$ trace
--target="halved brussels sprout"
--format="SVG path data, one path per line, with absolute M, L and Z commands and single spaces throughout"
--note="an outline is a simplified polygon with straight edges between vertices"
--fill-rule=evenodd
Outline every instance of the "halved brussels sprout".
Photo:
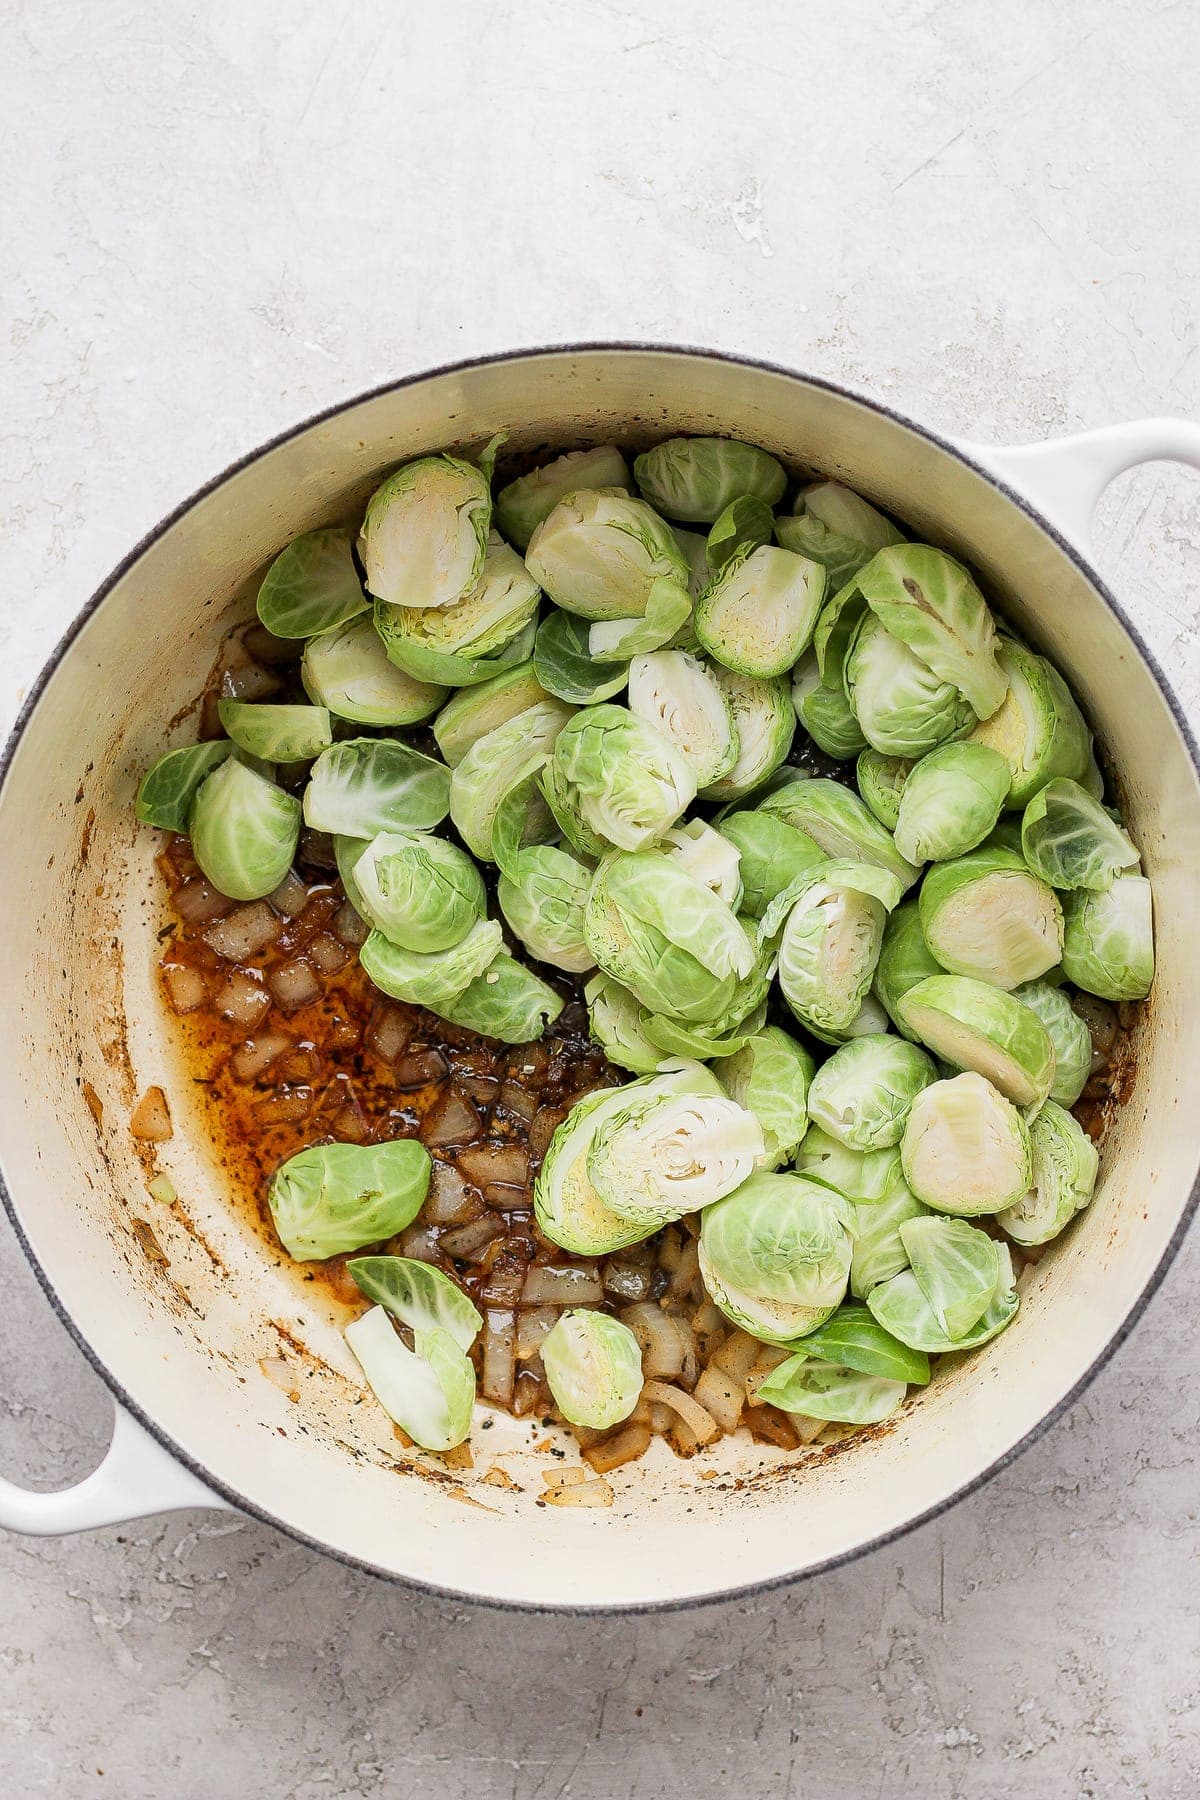
M 483 683 L 458 690 L 442 707 L 432 725 L 433 735 L 448 766 L 455 767 L 479 739 L 517 715 L 551 697 L 537 678 L 534 663 L 532 659 L 502 669 Z
M 561 775 L 552 757 L 538 772 L 537 782 L 550 814 L 566 844 L 581 858 L 597 861 L 609 853 L 611 847 L 583 821 L 578 793 Z
M 581 861 L 562 849 L 546 845 L 522 849 L 516 859 L 513 875 L 501 874 L 497 890 L 498 903 L 512 931 L 531 954 L 555 967 L 571 972 L 582 972 L 595 967 L 595 960 L 583 939 L 583 917 L 593 874 Z
M 644 614 L 653 582 L 664 575 L 687 587 L 688 567 L 668 524 L 645 502 L 616 489 L 578 491 L 561 500 L 534 532 L 526 553 L 526 566 L 550 598 L 567 611 L 590 620 L 623 619 Z
M 945 741 L 966 735 L 977 722 L 976 714 L 955 685 L 938 677 L 906 644 L 890 634 L 877 617 L 868 611 L 858 624 L 844 661 L 845 696 L 868 743 L 883 754 L 916 759 Z
M 1052 889 L 1029 871 L 1020 855 L 1005 851 L 980 849 L 963 857 L 933 867 L 926 876 L 919 897 L 920 921 L 927 945 L 938 962 L 950 973 L 974 977 L 1008 990 L 1050 971 L 1063 957 L 1063 909 Z
M 787 673 L 810 643 L 824 594 L 825 574 L 820 565 L 779 547 L 745 548 L 729 560 L 695 601 L 694 626 L 699 642 L 716 661 L 743 674 L 765 679 Z
M 480 860 L 493 860 L 492 835 L 496 814 L 507 794 L 548 759 L 555 741 L 571 717 L 571 709 L 555 699 L 526 708 L 477 740 L 451 773 L 449 796 L 450 817 L 470 851 Z
M 470 1350 L 484 1322 L 481 1315 L 461 1288 L 445 1274 L 426 1263 L 397 1255 L 377 1255 L 353 1259 L 347 1263 L 347 1271 L 363 1294 L 413 1331 L 436 1329 L 446 1331 L 464 1353 Z
M 977 1325 L 997 1295 L 1006 1271 L 1001 1243 L 964 1219 L 928 1215 L 902 1223 L 899 1230 L 914 1276 L 940 1331 L 953 1340 L 961 1339 Z
M 628 1417 L 638 1403 L 643 1383 L 641 1349 L 631 1329 L 608 1314 L 592 1310 L 574 1309 L 563 1313 L 541 1344 L 541 1353 L 547 1381 L 558 1409 L 571 1424 L 595 1430 L 606 1430 Z
M 318 757 L 332 742 L 330 711 L 318 706 L 244 702 L 223 698 L 217 703 L 220 722 L 231 741 L 251 756 L 269 763 L 306 761 Z
M 397 1235 L 414 1220 L 428 1193 L 432 1166 L 428 1151 L 415 1139 L 396 1139 L 373 1145 L 334 1143 L 311 1146 L 291 1156 L 277 1169 L 270 1182 L 267 1197 L 276 1231 L 289 1254 L 298 1261 L 324 1260 Z
M 970 1072 L 928 1086 L 917 1096 L 910 1111 L 902 1144 L 902 1163 L 907 1186 L 927 1206 L 939 1212 L 966 1217 L 997 1213 L 1017 1203 L 1030 1186 L 1032 1166 L 1029 1133 L 1021 1113 L 984 1076 Z
M 754 1114 L 763 1130 L 764 1146 L 757 1165 L 766 1171 L 776 1170 L 794 1157 L 808 1126 L 806 1099 L 814 1068 L 813 1058 L 805 1048 L 776 1026 L 755 1031 L 741 1051 L 717 1060 L 712 1070 L 734 1101 Z
M 792 1174 L 759 1173 L 702 1214 L 699 1250 L 701 1275 L 711 1297 L 733 1322 L 769 1343 L 787 1343 L 822 1324 L 844 1299 L 851 1261 L 853 1216 L 848 1202 L 833 1190 Z
M 228 757 L 201 782 L 191 806 L 189 824 L 192 852 L 203 874 L 218 892 L 235 901 L 261 899 L 274 891 L 291 868 L 299 840 L 301 809 L 299 800 L 234 757 Z
M 765 1149 L 763 1131 L 753 1114 L 726 1096 L 653 1094 L 639 1089 L 630 1093 L 625 1107 L 606 1116 L 593 1137 L 588 1154 L 588 1175 L 606 1205 L 619 1215 L 653 1230 L 722 1199 L 749 1178 Z
M 1010 774 L 1007 762 L 995 751 L 980 743 L 945 744 L 917 762 L 903 785 L 894 837 L 899 851 L 913 862 L 943 861 L 964 855 L 982 844 L 997 824 L 1008 793 Z
M 1048 1034 L 1054 1053 L 1054 1079 L 1049 1091 L 1049 1098 L 1064 1107 L 1071 1107 L 1078 1099 L 1091 1073 L 1092 1041 L 1086 1024 L 1074 1008 L 1068 995 L 1048 981 L 1032 981 L 1014 989 L 1014 997 L 1037 1016 Z
M 943 1332 L 913 1270 L 908 1269 L 873 1287 L 867 1297 L 867 1304 L 873 1316 L 893 1335 L 911 1347 L 930 1353 L 945 1353 L 975 1348 L 997 1335 L 1011 1323 L 1020 1306 L 1013 1279 L 1011 1258 L 1006 1245 L 1000 1245 L 1001 1276 L 997 1293 L 978 1322 L 962 1337 L 955 1339 Z
M 896 1412 L 907 1394 L 907 1380 L 865 1374 L 833 1361 L 824 1360 L 804 1351 L 791 1357 L 770 1372 L 759 1388 L 759 1397 L 788 1412 L 827 1421 L 863 1426 L 881 1422 Z
M 454 844 L 423 831 L 378 833 L 354 861 L 354 881 L 367 921 L 400 949 L 423 953 L 447 952 L 460 942 L 486 912 L 486 893 L 482 877 L 470 857 Z
M 648 655 L 672 643 L 691 618 L 693 602 L 687 589 L 677 577 L 659 577 L 651 585 L 644 614 L 640 616 L 594 621 L 588 629 L 588 648 L 590 656 L 601 663 L 630 662 L 636 657 Z
M 765 999 L 755 1002 L 753 997 L 767 984 L 752 981 L 739 985 L 727 1011 L 707 1024 L 684 1023 L 668 1015 L 646 1012 L 643 1019 L 643 1030 L 648 1040 L 657 1045 L 661 1056 L 681 1056 L 703 1061 L 730 1056 L 740 1050 L 764 1026 L 767 1009 Z
M 744 495 L 732 501 L 713 524 L 706 540 L 706 563 L 710 578 L 719 575 L 738 554 L 770 543 L 775 523 L 770 507 L 759 497 Z
M 996 749 L 1010 764 L 1009 809 L 1023 809 L 1037 792 L 1057 776 L 1081 780 L 1092 762 L 1091 737 L 1088 726 L 1060 674 L 1048 661 L 1013 640 L 1002 640 L 998 652 L 999 668 L 1010 684 L 1002 706 L 972 730 L 971 740 Z
M 900 1234 L 900 1227 L 910 1220 L 925 1216 L 928 1212 L 901 1181 L 889 1189 L 881 1199 L 858 1202 L 854 1206 L 854 1234 L 849 1287 L 854 1297 L 865 1301 L 873 1289 L 909 1268 L 909 1257 Z
M 656 841 L 678 820 L 696 794 L 694 771 L 673 744 L 655 728 L 622 707 L 604 704 L 578 711 L 556 737 L 553 758 L 556 777 L 570 795 L 588 829 L 619 849 L 636 851 Z
M 274 559 L 258 591 L 256 607 L 260 621 L 274 636 L 285 639 L 305 639 L 328 632 L 370 609 L 370 601 L 363 589 L 353 558 L 349 533 L 334 529 L 320 529 L 298 536 Z
M 708 583 L 710 574 L 707 557 L 707 536 L 676 526 L 672 528 L 678 545 L 688 565 L 688 592 L 693 602 Z M 699 649 L 697 644 L 682 641 L 684 634 L 681 630 L 680 641 L 673 647 Z
M 345 1327 L 344 1335 L 374 1395 L 390 1418 L 420 1447 L 441 1453 L 463 1442 L 469 1434 L 475 1397 L 475 1374 L 471 1362 L 449 1333 L 437 1328 L 414 1332 L 414 1349 L 409 1349 L 398 1335 L 382 1306 L 375 1306 Z
M 1117 876 L 1140 865 L 1140 854 L 1120 825 L 1077 781 L 1057 777 L 1036 794 L 1025 810 L 1021 830 L 1022 852 L 1030 868 L 1056 889 L 1106 890 Z
M 727 837 L 702 820 L 697 819 L 672 827 L 661 841 L 661 849 L 736 912 L 741 910 L 743 893 L 739 851 Z
M 136 816 L 139 822 L 177 833 L 186 833 L 194 800 L 206 778 L 232 754 L 233 745 L 226 741 L 215 741 L 186 746 L 169 751 L 158 758 L 142 779 L 136 800 Z
M 843 587 L 878 550 L 903 540 L 903 535 L 887 518 L 856 493 L 836 482 L 827 480 L 801 487 L 796 497 L 792 516 L 779 516 L 774 525 L 779 543 L 822 564 L 827 572 L 831 592 Z
M 390 661 L 415 678 L 460 687 L 492 678 L 496 660 L 535 620 L 541 592 L 519 555 L 494 531 L 489 535 L 485 557 L 478 579 L 463 596 L 451 604 L 426 607 L 375 605 L 374 620 Z
M 858 755 L 856 766 L 856 778 L 860 795 L 871 812 L 886 830 L 894 833 L 899 816 L 901 800 L 907 780 L 915 765 L 910 759 L 885 755 L 869 746 Z
M 480 919 L 452 948 L 432 953 L 411 952 L 393 943 L 375 928 L 360 949 L 360 961 L 366 973 L 379 989 L 393 998 L 442 1013 L 445 1006 L 457 998 L 489 967 L 504 948 L 501 928 L 496 922 Z
M 1006 1098 L 1022 1108 L 1038 1108 L 1048 1096 L 1056 1071 L 1054 1046 L 1039 1016 L 1016 995 L 972 978 L 938 974 L 911 986 L 897 1004 L 903 1024 L 942 1061 L 986 1077 Z
M 453 1025 L 505 1043 L 524 1044 L 541 1038 L 547 1026 L 562 1012 L 564 1001 L 548 984 L 503 951 L 460 993 L 438 1005 L 438 1015 Z
M 359 543 L 369 591 L 377 599 L 401 607 L 423 608 L 451 606 L 475 585 L 482 571 L 491 521 L 490 458 L 485 470 L 450 453 L 419 458 L 395 471 L 373 494 L 365 511 Z
M 820 1041 L 836 1047 L 863 1036 L 887 1034 L 890 1022 L 888 1015 L 872 993 L 868 992 L 850 1025 L 843 1030 L 830 1030 L 808 1024 L 809 1033 Z
M 865 1305 L 844 1302 L 825 1323 L 806 1336 L 800 1348 L 800 1355 L 822 1360 L 859 1373 L 923 1386 L 929 1383 L 930 1369 L 927 1356 L 901 1343 L 876 1322 Z
M 914 898 L 895 909 L 887 920 L 872 989 L 897 1030 L 910 1039 L 914 1036 L 902 1019 L 901 1001 L 908 990 L 928 977 L 943 973 L 942 967 L 929 951 L 921 926 L 918 901 Z
M 1152 897 L 1150 881 L 1139 875 L 1122 875 L 1106 891 L 1078 890 L 1066 896 L 1062 966 L 1067 979 L 1087 992 L 1114 1002 L 1139 1000 L 1147 997 L 1154 979 L 1154 943 Z
M 786 1002 L 801 1022 L 835 1033 L 847 1030 L 855 1018 L 869 989 L 879 954 L 886 911 L 881 900 L 849 884 L 824 881 L 818 872 L 801 888 L 787 917 L 779 947 L 779 980 Z
M 815 650 L 810 650 L 795 666 L 792 682 L 792 700 L 797 719 L 809 736 L 826 754 L 839 760 L 846 760 L 860 754 L 866 747 L 866 739 L 847 699 L 841 677 L 827 679 L 822 673 Z
M 918 869 L 899 854 L 890 835 L 853 792 L 837 780 L 799 776 L 782 783 L 757 803 L 758 809 L 783 818 L 789 824 L 807 833 L 829 857 L 876 864 L 897 876 L 906 890 L 917 878 Z
M 897 1188 L 904 1185 L 899 1147 L 891 1147 L 876 1151 L 859 1151 L 846 1146 L 814 1123 L 809 1126 L 796 1157 L 796 1168 L 799 1173 L 835 1189 L 848 1199 L 865 1204 L 879 1204 Z
M 609 1061 L 638 1075 L 654 1074 L 664 1058 L 664 1051 L 647 1036 L 645 1030 L 646 1011 L 633 994 L 610 976 L 598 972 L 586 984 L 584 993 L 589 1012 L 590 1035 L 600 1045 Z
M 391 663 L 371 616 L 354 618 L 342 626 L 306 642 L 301 665 L 301 680 L 310 699 L 339 717 L 372 727 L 398 727 L 421 722 L 437 711 L 449 691 L 445 686 L 415 679 Z
M 785 471 L 775 458 L 757 446 L 731 439 L 699 436 L 670 438 L 634 459 L 634 474 L 639 488 L 649 503 L 668 518 L 712 525 L 732 502 L 743 496 L 756 497 L 772 507 L 782 498 L 787 482 Z
M 533 664 L 539 682 L 546 691 L 573 705 L 588 706 L 599 703 L 619 693 L 628 683 L 628 667 L 596 660 L 590 651 L 590 628 L 587 621 L 556 608 L 550 611 L 539 626 L 536 634 Z
M 1045 1243 L 1057 1236 L 1073 1216 L 1087 1206 L 1093 1197 L 1099 1166 L 1098 1153 L 1090 1138 L 1068 1111 L 1049 1100 L 1030 1125 L 1033 1167 L 1030 1189 L 1016 1205 L 999 1214 L 997 1222 L 1015 1243 L 1029 1246 Z
M 997 637 L 991 612 L 969 572 L 945 552 L 920 544 L 894 544 L 878 552 L 855 576 L 859 591 L 888 634 L 904 643 L 943 682 L 957 689 L 981 720 L 989 719 L 1003 703 L 1008 688 L 1006 673 L 997 660 Z
M 567 453 L 515 479 L 499 490 L 495 499 L 495 521 L 503 535 L 523 553 L 535 530 L 562 500 L 575 493 L 591 489 L 633 491 L 630 471 L 622 453 L 614 445 L 603 445 Z
M 716 666 L 710 671 L 730 705 L 738 741 L 737 757 L 729 771 L 704 788 L 702 799 L 725 802 L 743 798 L 758 789 L 786 761 L 797 727 L 785 680 L 764 681 Z
M 889 1148 L 900 1142 L 911 1105 L 919 1092 L 938 1078 L 932 1059 L 913 1044 L 894 1036 L 872 1034 L 853 1039 L 839 1048 L 816 1072 L 809 1086 L 807 1104 L 810 1117 L 828 1133 L 851 1148 L 865 1151 Z
M 309 828 L 340 836 L 368 839 L 387 831 L 432 831 L 445 817 L 449 808 L 450 774 L 443 764 L 395 740 L 383 738 L 345 739 L 322 754 L 313 765 L 304 796 L 304 819 Z
M 829 884 L 853 887 L 878 899 L 889 913 L 899 903 L 903 890 L 900 880 L 894 873 L 873 863 L 841 858 L 826 858 L 811 870 L 798 876 L 796 880 L 774 897 L 765 910 L 761 923 L 762 934 L 772 938 L 778 934 L 796 899 L 814 875 Z
M 733 769 L 739 754 L 739 739 L 730 702 L 712 671 L 697 658 L 683 651 L 661 650 L 653 654 L 634 657 L 629 669 L 628 705 L 633 714 L 650 724 L 677 750 L 690 767 L 698 787 L 706 789 Z
M 825 854 L 807 834 L 772 814 L 756 810 L 745 810 L 723 818 L 719 832 L 737 851 L 742 885 L 741 909 L 760 920 L 773 900 L 801 877 L 827 861 Z

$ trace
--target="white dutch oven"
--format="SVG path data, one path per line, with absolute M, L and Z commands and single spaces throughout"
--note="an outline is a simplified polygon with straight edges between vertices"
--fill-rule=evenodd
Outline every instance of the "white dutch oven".
M 7 748 L 0 799 L 0 854 L 5 872 L 0 1030 L 9 1076 L 0 1087 L 0 1155 L 11 1217 L 49 1298 L 116 1396 L 116 1431 L 102 1467 L 73 1490 L 35 1495 L 0 1481 L 0 1523 L 25 1532 L 58 1533 L 182 1507 L 236 1507 L 364 1568 L 454 1593 L 514 1605 L 611 1609 L 676 1604 L 779 1582 L 847 1558 L 937 1512 L 1007 1462 L 1067 1405 L 1130 1329 L 1172 1259 L 1194 1207 L 1200 1132 L 1200 999 L 1194 943 L 1200 816 L 1196 745 L 1145 649 L 1079 551 L 1097 494 L 1120 470 L 1155 456 L 1200 463 L 1200 428 L 1171 420 L 1124 426 L 1015 451 L 954 444 L 830 383 L 698 351 L 601 346 L 525 353 L 455 367 L 389 386 L 318 418 L 250 456 L 169 517 L 114 573 L 52 657 Z M 226 1199 L 183 1083 L 153 974 L 161 906 L 152 835 L 132 822 L 136 777 L 166 744 L 268 559 L 294 534 L 354 512 L 392 464 L 448 444 L 475 444 L 504 429 L 517 451 L 699 431 L 733 434 L 844 481 L 978 568 L 1011 622 L 1062 666 L 1109 755 L 1156 893 L 1159 977 L 1138 1038 L 1135 1088 L 1106 1144 L 1096 1202 L 1040 1266 L 1013 1328 L 937 1382 L 894 1428 L 834 1453 L 779 1454 L 728 1441 L 714 1460 L 676 1461 L 662 1444 L 616 1476 L 613 1510 L 572 1512 L 536 1504 L 548 1455 L 542 1430 L 502 1418 L 475 1434 L 476 1470 L 451 1474 L 404 1452 L 361 1386 L 329 1308 L 294 1278 Z M 172 1097 L 177 1133 L 162 1159 L 182 1200 L 171 1210 L 149 1201 L 126 1125 L 134 1096 L 159 1081 Z M 258 1366 L 282 1355 L 297 1372 L 300 1400 L 290 1400 Z M 148 1259 L 133 1224 L 149 1218 L 167 1262 Z M 517 1486 L 482 1484 L 497 1461 Z M 103 1106 L 99 1123 L 85 1100 L 85 1082 Z

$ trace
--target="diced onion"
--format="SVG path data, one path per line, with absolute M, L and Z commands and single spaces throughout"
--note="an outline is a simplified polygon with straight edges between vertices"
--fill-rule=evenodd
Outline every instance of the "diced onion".
M 489 1211 L 483 1217 L 444 1233 L 440 1241 L 442 1251 L 451 1257 L 467 1261 L 480 1260 L 482 1254 L 491 1244 L 504 1235 L 505 1227 L 498 1215 Z
M 240 963 L 254 957 L 276 941 L 281 929 L 280 920 L 265 901 L 256 901 L 236 908 L 233 912 L 211 924 L 201 935 L 208 946 L 227 960 Z
M 695 1390 L 695 1397 L 725 1433 L 732 1434 L 737 1428 L 745 1401 L 745 1392 L 742 1384 L 711 1363 L 699 1375 Z
M 146 1090 L 130 1118 L 129 1126 L 132 1137 L 140 1141 L 163 1142 L 173 1138 L 173 1128 L 168 1105 L 163 1089 L 159 1086 L 151 1086 Z
M 382 1009 L 372 1020 L 366 1035 L 368 1046 L 384 1061 L 392 1062 L 407 1049 L 413 1033 L 413 1018 L 409 1010 L 389 1006 Z
M 602 1284 L 595 1270 L 571 1265 L 548 1265 L 534 1264 L 526 1272 L 521 1304 L 532 1306 L 555 1305 L 597 1305 L 603 1298 Z
M 691 1431 L 700 1445 L 709 1444 L 719 1433 L 719 1427 L 710 1413 L 689 1394 L 676 1387 L 657 1380 L 648 1380 L 643 1387 L 643 1398 L 652 1403 L 660 1403 L 671 1408 Z
M 258 979 L 244 969 L 233 969 L 214 997 L 213 1004 L 220 1015 L 246 1032 L 251 1032 L 269 1010 L 271 1001 L 269 994 Z
M 321 986 L 310 963 L 302 957 L 273 968 L 268 976 L 268 984 L 278 1004 L 290 1012 L 314 1003 L 321 996 Z
M 432 1165 L 430 1188 L 423 1210 L 426 1220 L 436 1224 L 464 1223 L 480 1210 L 479 1198 L 455 1166 L 435 1159 Z
M 486 1309 L 484 1316 L 483 1341 L 483 1359 L 481 1389 L 484 1398 L 502 1406 L 509 1406 L 513 1395 L 516 1330 L 514 1313 L 510 1310 Z
M 294 869 L 286 875 L 281 883 L 269 896 L 270 902 L 277 911 L 289 918 L 296 918 L 304 911 L 309 898 L 307 885 Z
M 458 1158 L 458 1165 L 465 1175 L 480 1188 L 491 1182 L 520 1187 L 527 1185 L 529 1174 L 529 1160 L 527 1151 L 518 1144 L 489 1144 L 480 1145 L 463 1151 Z
M 330 975 L 338 972 L 349 961 L 349 953 L 345 946 L 334 936 L 327 932 L 319 932 L 310 942 L 307 947 L 307 954 L 323 974 Z
M 480 1118 L 474 1106 L 451 1087 L 438 1104 L 423 1120 L 420 1133 L 422 1141 L 430 1148 L 466 1144 L 480 1134 Z
M 365 943 L 371 929 L 359 916 L 352 905 L 347 900 L 332 917 L 332 929 L 341 942 L 351 949 L 356 949 Z
M 612 1506 L 615 1498 L 613 1488 L 605 1480 L 595 1479 L 572 1484 L 547 1488 L 541 1497 L 547 1504 L 562 1507 L 583 1508 Z
M 558 1309 L 551 1307 L 525 1308 L 519 1313 L 517 1321 L 516 1355 L 518 1360 L 527 1361 L 538 1354 L 546 1337 L 557 1322 L 559 1315 Z
M 170 1005 L 177 1014 L 186 1014 L 203 1006 L 208 998 L 207 982 L 202 971 L 190 965 L 168 963 L 163 966 L 162 975 Z
M 214 889 L 203 876 L 196 875 L 174 890 L 171 903 L 179 916 L 186 924 L 197 925 L 207 924 L 229 914 L 233 903 Z
M 236 1079 L 245 1083 L 253 1082 L 270 1067 L 276 1058 L 291 1048 L 292 1040 L 286 1034 L 268 1031 L 249 1039 L 234 1051 L 230 1060 L 231 1069 Z
M 684 1357 L 684 1344 L 677 1327 L 677 1322 L 653 1302 L 644 1302 L 625 1309 L 620 1315 L 621 1320 L 633 1333 L 642 1349 L 644 1373 L 649 1377 L 672 1379 L 681 1373 Z

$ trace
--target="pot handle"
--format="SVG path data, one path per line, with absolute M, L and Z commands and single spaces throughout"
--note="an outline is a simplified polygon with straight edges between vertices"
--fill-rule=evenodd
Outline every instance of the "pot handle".
M 62 1535 L 185 1508 L 235 1510 L 176 1461 L 141 1424 L 117 1404 L 112 1439 L 100 1466 L 76 1485 L 56 1492 L 30 1491 L 0 1478 L 0 1526 L 30 1536 Z
M 1005 447 L 961 442 L 964 452 L 1030 499 L 1063 534 L 1084 546 L 1090 540 L 1093 511 L 1102 493 L 1112 480 L 1135 465 L 1154 460 L 1176 461 L 1200 469 L 1200 424 L 1184 419 L 1154 418 L 1103 427 L 1068 437 L 1030 444 Z

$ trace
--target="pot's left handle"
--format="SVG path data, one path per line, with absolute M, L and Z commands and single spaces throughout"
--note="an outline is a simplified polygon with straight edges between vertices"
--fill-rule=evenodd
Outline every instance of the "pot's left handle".
M 104 1459 L 94 1471 L 74 1486 L 50 1493 L 24 1489 L 0 1477 L 0 1526 L 25 1535 L 44 1536 L 64 1535 L 180 1509 L 195 1508 L 235 1510 L 174 1459 L 130 1414 L 117 1404 L 112 1438 Z

